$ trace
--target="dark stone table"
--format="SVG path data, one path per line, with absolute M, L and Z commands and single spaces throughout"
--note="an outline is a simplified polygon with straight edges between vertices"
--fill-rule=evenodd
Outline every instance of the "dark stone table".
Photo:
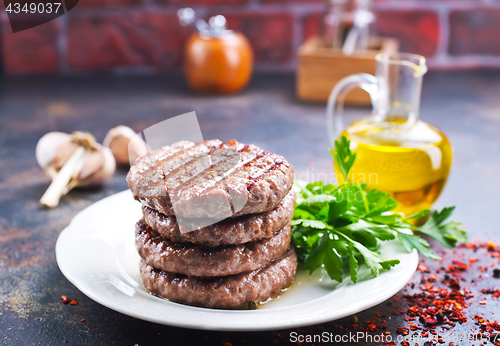
M 89 130 L 101 142 L 109 128 L 122 124 L 141 130 L 164 119 L 195 110 L 205 138 L 233 139 L 254 144 L 283 155 L 295 166 L 298 177 L 320 178 L 331 173 L 332 165 L 327 149 L 324 105 L 302 103 L 296 100 L 294 93 L 294 77 L 286 75 L 257 75 L 244 93 L 228 97 L 196 95 L 188 90 L 179 74 L 152 77 L 80 78 L 62 79 L 46 78 L 3 80 L 0 92 L 0 345 L 55 345 L 59 344 L 88 345 L 272 345 L 289 343 L 290 332 L 313 333 L 326 331 L 343 335 L 353 322 L 353 317 L 310 328 L 254 333 L 216 332 L 182 329 L 145 322 L 117 313 L 90 300 L 64 278 L 56 264 L 54 248 L 58 235 L 77 213 L 97 200 L 127 188 L 125 180 L 126 169 L 122 169 L 100 188 L 74 190 L 64 197 L 57 208 L 48 210 L 39 206 L 38 201 L 49 183 L 34 159 L 37 140 L 48 131 Z M 441 128 L 449 137 L 455 149 L 455 157 L 450 179 L 436 206 L 457 205 L 454 219 L 465 223 L 471 238 L 500 242 L 500 232 L 497 221 L 500 191 L 500 72 L 432 73 L 425 77 L 422 99 L 421 117 Z M 402 293 L 389 301 L 357 315 L 361 322 L 382 315 L 390 315 L 391 307 Z M 499 303 L 493 301 L 488 305 L 471 304 L 468 314 L 492 312 L 488 318 L 498 319 Z M 403 315 L 395 315 L 387 321 L 388 330 L 394 334 L 396 327 L 407 325 Z M 78 299 L 78 306 L 61 305 L 61 294 Z M 490 277 L 476 288 L 500 286 L 500 282 Z M 349 118 L 368 113 L 369 109 L 350 109 Z M 466 331 L 475 326 L 472 319 L 455 330 Z M 439 268 L 439 262 L 426 261 L 431 270 Z M 413 281 L 418 282 L 418 271 Z

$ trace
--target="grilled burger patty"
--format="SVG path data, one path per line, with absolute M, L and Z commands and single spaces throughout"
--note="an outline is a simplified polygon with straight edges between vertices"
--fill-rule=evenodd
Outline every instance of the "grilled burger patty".
M 186 233 L 181 233 L 177 224 L 175 216 L 166 216 L 148 207 L 143 206 L 143 210 L 144 222 L 161 235 L 162 237 L 175 243 L 191 243 L 211 247 L 216 247 L 222 245 L 228 245 L 241 244 L 271 237 L 278 231 L 285 227 L 292 218 L 295 204 L 295 194 L 291 190 L 276 208 L 270 211 L 258 214 L 244 215 L 237 218 L 233 218 L 227 219 L 206 227 Z
M 225 276 L 238 274 L 242 272 L 255 270 L 264 266 L 271 261 L 281 256 L 289 247 L 291 235 L 291 227 L 288 225 L 272 237 L 258 241 L 244 244 L 214 248 L 192 245 L 183 246 L 164 239 L 141 220 L 136 225 L 136 246 L 140 256 L 151 266 L 168 272 L 201 277 Z
M 207 218 L 219 220 L 249 214 L 266 212 L 275 208 L 291 189 L 293 181 L 293 167 L 281 156 L 261 149 L 253 145 L 246 145 L 233 141 L 225 143 L 218 140 L 211 140 L 202 142 L 179 142 L 163 147 L 137 159 L 127 175 L 127 183 L 137 201 L 167 216 L 174 215 L 186 218 Z
M 286 253 L 266 266 L 256 270 L 235 275 L 223 277 L 201 278 L 169 273 L 149 266 L 145 261 L 141 259 L 140 270 L 144 285 L 148 291 L 158 296 L 163 297 L 175 302 L 191 305 L 212 308 L 238 308 L 250 302 L 259 302 L 279 294 L 281 290 L 292 282 L 297 268 L 297 259 L 293 247 L 290 247 Z

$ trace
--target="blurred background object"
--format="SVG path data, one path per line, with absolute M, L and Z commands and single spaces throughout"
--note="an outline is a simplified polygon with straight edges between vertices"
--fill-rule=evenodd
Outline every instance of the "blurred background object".
M 253 64 L 253 53 L 250 44 L 244 34 L 226 29 L 226 18 L 221 15 L 212 16 L 209 20 L 208 24 L 201 18 L 196 19 L 195 11 L 190 8 L 183 8 L 177 12 L 180 24 L 184 26 L 195 24 L 197 31 L 190 36 L 185 46 L 183 67 L 187 81 L 191 88 L 197 91 L 211 93 L 233 93 L 239 91 L 246 86 L 251 76 Z
M 321 39 L 314 37 L 303 44 L 298 51 L 298 59 L 296 85 L 298 98 L 302 100 L 313 101 L 326 102 L 330 94 L 332 88 L 342 79 L 350 75 L 358 73 L 364 73 L 375 74 L 376 65 L 375 56 L 380 53 L 393 53 L 398 51 L 399 44 L 398 39 L 378 37 L 367 37 L 366 48 L 367 49 L 352 51 L 350 55 L 345 55 L 342 48 L 325 47 L 322 43 Z M 349 91 L 345 99 L 345 104 L 366 105 L 370 105 L 370 96 L 365 92 L 356 88 L 355 90 Z
M 368 47 L 369 33 L 369 27 L 374 20 L 374 14 L 371 12 L 372 0 L 357 0 L 355 9 L 352 14 L 352 25 L 343 43 L 342 48 L 343 53 L 348 56 L 351 55 L 357 51 L 365 51 Z
M 226 19 L 228 29 L 240 31 L 247 37 L 253 48 L 256 71 L 294 71 L 296 67 L 296 49 L 309 38 L 320 35 L 325 9 L 325 1 L 317 0 L 109 0 L 104 1 L 81 0 L 75 9 L 55 20 L 32 29 L 12 34 L 6 17 L 2 16 L 2 62 L 6 75 L 58 74 L 65 75 L 101 73 L 120 73 L 149 74 L 156 71 L 176 70 L 181 68 L 184 46 L 191 32 L 189 28 L 180 26 L 176 14 L 180 7 L 190 6 L 204 19 L 221 13 Z M 430 69 L 466 69 L 482 67 L 500 68 L 500 39 L 497 34 L 500 29 L 500 8 L 498 2 L 483 0 L 464 0 L 460 1 L 438 0 L 418 1 L 376 0 L 371 8 L 377 19 L 373 26 L 373 33 L 379 36 L 394 37 L 401 41 L 400 51 L 420 54 L 426 57 Z
M 375 56 L 380 53 L 394 53 L 398 51 L 398 39 L 374 36 L 369 29 L 375 18 L 371 10 L 372 0 L 326 0 L 326 11 L 321 23 L 323 29 L 321 33 L 322 37 L 316 36 L 310 38 L 299 47 L 298 52 L 296 90 L 298 98 L 302 100 L 326 102 L 334 85 L 347 76 L 359 73 L 375 74 Z M 370 105 L 370 95 L 360 90 L 346 90 L 345 104 Z
M 321 32 L 321 36 L 323 40 L 324 46 L 329 47 L 339 48 L 343 40 L 344 32 L 344 26 L 345 22 L 343 17 L 346 13 L 347 0 L 325 0 L 325 12 L 320 23 Z

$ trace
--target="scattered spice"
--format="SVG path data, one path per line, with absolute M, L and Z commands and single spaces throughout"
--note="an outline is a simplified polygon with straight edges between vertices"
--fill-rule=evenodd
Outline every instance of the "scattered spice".
M 409 317 L 403 319 L 408 322 L 408 326 L 397 328 L 397 333 L 405 336 L 411 333 L 425 338 L 430 334 L 434 336 L 431 340 L 424 342 L 424 345 L 435 345 L 435 343 L 445 343 L 444 339 L 437 333 L 437 326 L 444 330 L 451 330 L 457 323 L 462 324 L 468 322 L 470 318 L 467 314 L 468 307 L 475 304 L 484 305 L 488 303 L 485 297 L 480 297 L 479 301 L 473 299 L 475 295 L 471 293 L 475 287 L 485 285 L 485 277 L 481 274 L 477 277 L 480 281 L 474 279 L 472 275 L 463 275 L 468 271 L 473 271 L 487 272 L 488 266 L 493 267 L 494 263 L 485 263 L 485 261 L 500 260 L 500 248 L 493 243 L 472 242 L 453 249 L 447 254 L 443 251 L 443 258 L 439 269 L 431 273 L 423 259 L 418 267 L 420 274 L 420 282 L 418 286 L 413 283 L 408 284 L 406 290 L 416 290 L 410 294 L 403 294 L 404 303 L 408 306 L 404 313 Z M 489 340 L 496 345 L 500 346 L 500 324 L 496 321 L 489 321 L 478 315 L 473 316 L 480 328 L 469 336 L 485 342 Z M 500 297 L 500 288 L 480 289 L 482 294 Z M 478 255 L 468 257 L 463 252 L 468 253 L 473 252 Z M 457 259 L 468 258 L 468 264 Z M 494 276 L 500 273 L 494 270 Z M 398 310 L 391 314 L 398 315 Z M 451 342 L 450 346 L 456 345 Z
M 71 301 L 70 304 L 71 305 L 77 305 L 78 303 L 77 299 L 75 299 Z
M 62 302 L 64 304 L 68 304 L 70 302 L 70 298 L 64 295 L 61 296 Z
M 493 270 L 493 277 L 496 278 L 500 278 L 500 269 L 496 268 Z
M 82 320 L 81 318 L 81 322 L 85 322 L 87 320 L 83 318 Z
M 479 325 L 482 338 L 485 339 L 489 338 L 490 341 L 494 342 L 495 345 L 500 345 L 500 326 L 499 322 L 495 321 L 491 322 L 488 320 L 478 315 L 475 315 L 474 317 Z
M 500 297 L 500 289 L 483 289 L 482 288 L 481 293 L 486 294 L 491 294 L 493 298 L 494 297 Z

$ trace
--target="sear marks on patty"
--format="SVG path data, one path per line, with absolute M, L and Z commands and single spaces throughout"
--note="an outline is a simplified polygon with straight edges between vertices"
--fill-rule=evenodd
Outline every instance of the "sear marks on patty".
M 243 272 L 255 270 L 264 266 L 287 251 L 291 238 L 291 226 L 287 225 L 272 237 L 244 244 L 211 248 L 193 245 L 181 245 L 173 243 L 163 238 L 141 220 L 136 225 L 136 246 L 140 256 L 152 267 L 169 272 L 182 274 L 190 276 L 207 277 L 235 275 Z
M 149 266 L 145 261 L 141 259 L 140 270 L 145 288 L 154 295 L 165 298 L 175 302 L 191 305 L 211 308 L 232 309 L 241 307 L 251 302 L 260 302 L 277 295 L 292 282 L 297 268 L 297 258 L 294 250 L 291 246 L 286 253 L 264 267 L 257 270 L 224 277 L 201 278 L 169 273 Z
M 167 216 L 172 215 L 185 218 L 207 218 L 221 220 L 226 218 L 269 211 L 275 208 L 290 190 L 293 182 L 293 167 L 281 156 L 261 149 L 253 145 L 246 145 L 233 141 L 224 143 L 216 139 L 203 142 L 179 142 L 163 147 L 137 159 L 127 175 L 127 182 L 135 198 L 143 204 Z
M 222 245 L 233 245 L 246 243 L 272 237 L 275 233 L 285 227 L 292 218 L 295 205 L 295 194 L 291 190 L 276 208 L 270 211 L 258 214 L 244 215 L 237 218 L 232 218 L 224 220 L 209 226 L 186 233 L 181 233 L 175 216 L 166 216 L 148 207 L 143 206 L 143 210 L 144 222 L 161 235 L 162 237 L 175 243 L 191 243 L 211 247 L 216 247 Z

